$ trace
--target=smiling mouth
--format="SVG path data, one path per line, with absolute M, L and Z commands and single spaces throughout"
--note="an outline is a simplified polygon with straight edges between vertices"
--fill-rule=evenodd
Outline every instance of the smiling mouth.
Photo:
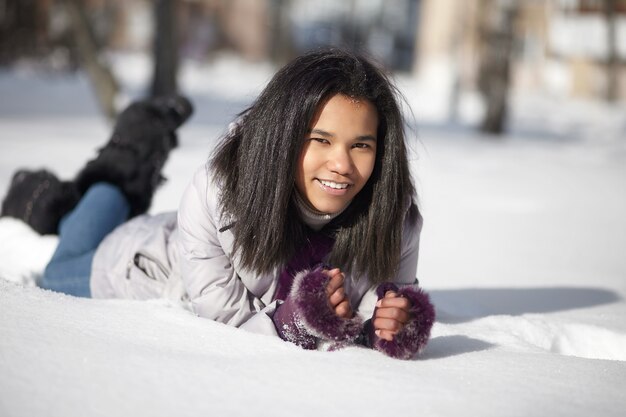
M 319 182 L 326 187 L 333 188 L 331 189 L 343 190 L 349 187 L 352 184 L 344 183 L 339 183 L 331 181 L 324 180 L 318 179 Z

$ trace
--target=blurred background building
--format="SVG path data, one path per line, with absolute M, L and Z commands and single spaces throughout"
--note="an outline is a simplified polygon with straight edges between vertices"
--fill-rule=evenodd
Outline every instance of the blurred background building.
M 369 52 L 391 69 L 417 75 L 436 71 L 450 83 L 452 96 L 464 90 L 479 90 L 487 104 L 483 130 L 499 132 L 506 117 L 506 103 L 509 90 L 541 91 L 561 96 L 617 101 L 626 99 L 626 0 L 317 0 L 98 0 L 0 0 L 0 65 L 11 65 L 25 59 L 37 61 L 42 68 L 58 71 L 74 70 L 80 67 L 105 68 L 99 78 L 107 79 L 104 52 L 129 51 L 152 53 L 156 64 L 166 62 L 164 72 L 175 73 L 178 60 L 210 60 L 218 54 L 226 52 L 236 53 L 251 61 L 272 61 L 280 64 L 305 51 L 321 46 L 332 45 Z

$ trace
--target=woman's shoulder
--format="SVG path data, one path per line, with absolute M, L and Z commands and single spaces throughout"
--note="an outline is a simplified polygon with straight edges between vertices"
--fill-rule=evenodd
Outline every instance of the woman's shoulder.
M 221 186 L 218 179 L 214 174 L 208 162 L 198 167 L 194 173 L 180 201 L 178 213 L 179 217 L 179 224 L 183 220 L 196 224 L 208 221 L 220 227 L 229 222 L 228 217 L 221 208 Z
M 217 178 L 212 169 L 209 162 L 205 162 L 198 167 L 195 171 L 192 177 L 191 182 L 197 189 L 206 191 L 204 193 L 211 193 L 220 189 Z
M 214 175 L 208 162 L 204 163 L 196 169 L 183 195 L 181 206 L 191 199 L 198 200 L 212 212 L 216 211 L 221 188 L 219 185 L 215 175 Z

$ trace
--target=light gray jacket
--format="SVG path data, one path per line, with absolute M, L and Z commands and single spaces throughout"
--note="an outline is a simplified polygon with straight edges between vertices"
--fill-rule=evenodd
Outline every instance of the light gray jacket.
M 280 268 L 264 276 L 242 268 L 238 257 L 232 254 L 234 235 L 226 228 L 230 223 L 229 218 L 223 218 L 218 207 L 219 190 L 205 165 L 198 169 L 183 195 L 178 213 L 166 213 L 154 216 L 144 215 L 123 224 L 108 235 L 98 248 L 93 261 L 91 280 L 91 290 L 93 298 L 127 298 L 136 299 L 165 298 L 182 303 L 200 316 L 256 332 L 277 335 L 271 317 L 277 305 L 272 300 L 277 285 Z M 415 285 L 422 218 L 415 224 L 405 223 L 400 264 L 397 275 L 393 281 L 401 285 Z M 366 276 L 357 277 L 346 274 L 344 287 L 354 309 L 366 319 L 371 317 L 376 300 L 375 287 L 370 284 Z

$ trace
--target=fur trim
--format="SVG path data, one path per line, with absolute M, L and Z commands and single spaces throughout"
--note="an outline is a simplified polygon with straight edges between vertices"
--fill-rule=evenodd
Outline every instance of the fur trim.
M 435 320 L 435 310 L 427 293 L 421 289 L 415 289 L 411 287 L 405 287 L 398 291 L 399 295 L 408 298 L 412 304 L 410 311 L 411 319 L 394 338 L 391 342 L 374 336 L 373 348 L 391 357 L 402 359 L 410 359 L 425 348 L 430 336 L 430 332 Z
M 296 275 L 289 296 L 293 300 L 295 308 L 302 322 L 303 327 L 311 334 L 320 338 L 333 341 L 352 341 L 359 335 L 363 327 L 363 322 L 360 317 L 356 315 L 352 319 L 339 318 L 329 306 L 326 291 L 326 286 L 330 278 L 322 272 L 321 267 L 311 271 L 302 271 Z
M 397 286 L 397 285 L 391 282 L 384 282 L 377 287 L 376 292 L 378 299 L 384 298 L 385 294 L 389 291 L 392 291 L 398 294 L 399 290 Z
M 341 350 L 350 347 L 355 346 L 355 343 L 348 341 L 337 342 L 333 341 L 326 340 L 320 339 L 317 345 L 317 350 L 322 351 L 329 352 L 333 352 Z
M 290 305 L 282 304 L 284 305 L 279 306 L 274 314 L 273 319 L 277 332 L 282 339 L 308 350 L 315 350 L 317 347 L 317 338 L 310 334 L 296 315 L 294 315 Z

